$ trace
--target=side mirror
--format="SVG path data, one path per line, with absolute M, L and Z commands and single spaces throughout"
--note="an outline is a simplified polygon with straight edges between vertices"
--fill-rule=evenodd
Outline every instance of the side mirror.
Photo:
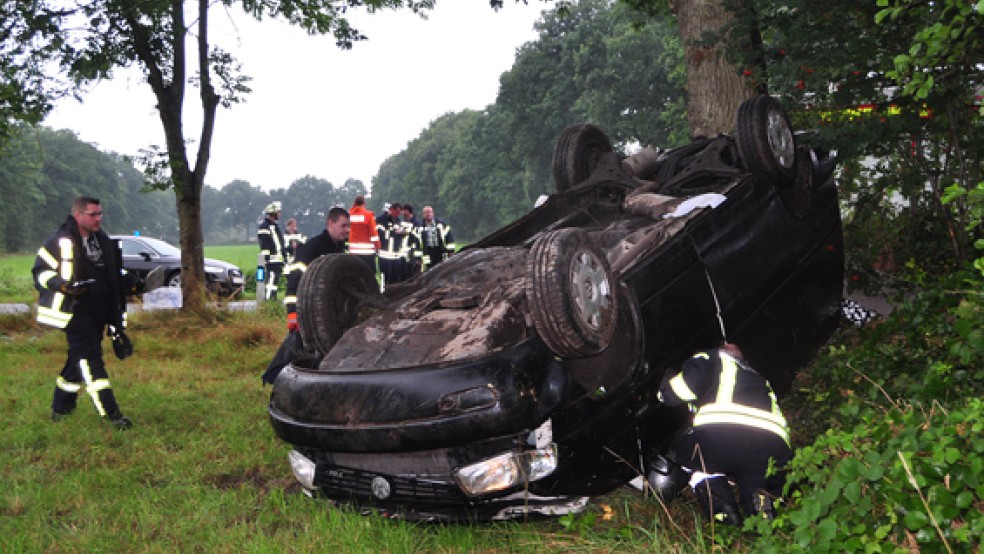
M 152 258 L 150 253 L 143 251 L 145 252 L 140 252 L 139 255 L 147 262 L 151 261 L 151 257 Z

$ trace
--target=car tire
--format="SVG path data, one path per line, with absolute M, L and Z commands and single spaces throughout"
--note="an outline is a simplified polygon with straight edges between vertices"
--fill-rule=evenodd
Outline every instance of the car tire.
M 606 258 L 599 248 L 584 231 L 577 229 L 561 229 L 545 234 L 536 240 L 527 259 L 527 278 L 526 292 L 532 319 L 538 334 L 550 350 L 562 358 L 575 358 L 596 355 L 607 348 L 614 334 L 617 311 L 617 303 L 613 288 L 614 276 Z
M 569 126 L 562 131 L 556 143 L 552 159 L 552 169 L 556 187 L 559 192 L 564 192 L 579 183 L 587 179 L 598 166 L 602 155 L 613 151 L 610 141 L 602 130 L 592 124 L 578 124 Z
M 181 287 L 181 271 L 174 271 L 169 273 L 165 281 L 165 286 L 172 287 Z
M 305 347 L 321 356 L 325 355 L 349 328 L 357 323 L 362 302 L 355 294 L 370 295 L 378 293 L 378 286 L 371 270 L 365 262 L 357 257 L 345 254 L 328 254 L 318 258 L 310 264 L 302 276 L 297 289 L 297 313 L 301 336 Z
M 742 103 L 737 111 L 735 137 L 740 159 L 744 168 L 750 171 L 762 173 L 774 180 L 780 186 L 787 186 L 793 182 L 796 161 L 795 142 L 789 121 L 776 99 L 766 95 L 760 95 Z

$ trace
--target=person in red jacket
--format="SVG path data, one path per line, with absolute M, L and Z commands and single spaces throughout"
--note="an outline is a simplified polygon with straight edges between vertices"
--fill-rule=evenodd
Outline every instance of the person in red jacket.
M 376 253 L 380 244 L 375 217 L 372 211 L 368 210 L 365 205 L 365 199 L 363 195 L 357 195 L 349 212 L 351 226 L 349 236 L 349 253 L 358 256 L 366 262 L 375 274 L 376 270 Z

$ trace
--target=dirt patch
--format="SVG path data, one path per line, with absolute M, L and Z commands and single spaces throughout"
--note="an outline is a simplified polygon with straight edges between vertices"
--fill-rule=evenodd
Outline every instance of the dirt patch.
M 228 473 L 211 475 L 204 477 L 203 482 L 222 490 L 253 488 L 263 493 L 273 490 L 282 490 L 289 493 L 302 493 L 302 487 L 296 479 L 285 477 L 279 473 L 275 476 L 266 474 L 262 468 L 246 468 L 242 473 Z

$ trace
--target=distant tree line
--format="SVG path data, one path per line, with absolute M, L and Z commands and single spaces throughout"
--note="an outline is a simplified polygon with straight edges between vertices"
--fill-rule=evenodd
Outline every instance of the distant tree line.
M 161 192 L 140 194 L 145 176 L 125 159 L 115 154 L 105 153 L 82 141 L 71 131 L 19 125 L 12 128 L 9 141 L 0 155 L 0 224 L 3 228 L 0 246 L 7 253 L 33 251 L 65 218 L 75 197 L 85 194 L 104 200 L 104 225 L 110 233 L 132 233 L 139 230 L 142 234 L 172 238 L 177 236 L 177 223 L 173 195 Z
M 157 237 L 177 245 L 179 234 L 174 193 L 146 188 L 145 175 L 129 160 L 115 153 L 108 153 L 80 140 L 73 131 L 21 125 L 13 127 L 6 147 L 0 154 L 0 222 L 1 227 L 0 250 L 6 253 L 33 252 L 69 213 L 72 200 L 79 195 L 91 195 L 103 201 L 105 215 L 103 225 L 110 234 L 135 234 Z M 265 191 L 242 180 L 234 180 L 220 189 L 206 186 L 203 192 L 203 227 L 207 244 L 226 244 L 247 242 L 255 239 L 256 228 L 265 206 L 274 199 L 283 202 L 284 220 L 290 217 L 297 218 L 301 232 L 311 236 L 324 229 L 326 212 L 334 205 L 350 206 L 355 196 L 368 192 L 360 180 L 349 179 L 342 187 L 336 187 L 326 180 L 306 175 L 287 187 Z

